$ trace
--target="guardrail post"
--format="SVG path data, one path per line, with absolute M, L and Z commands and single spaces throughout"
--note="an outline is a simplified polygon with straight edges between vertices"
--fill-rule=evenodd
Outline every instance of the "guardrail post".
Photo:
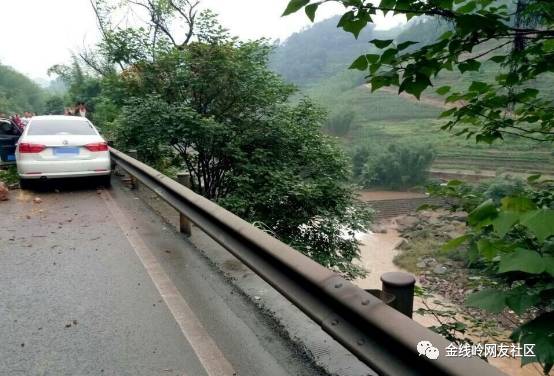
M 411 318 L 413 313 L 413 306 L 414 294 L 415 280 L 414 276 L 408 273 L 398 272 L 391 272 L 383 274 L 381 277 L 382 285 L 382 292 L 394 295 L 395 298 L 389 305 L 398 311 Z
M 191 221 L 186 216 L 181 213 L 180 214 L 180 232 L 186 235 L 187 236 L 191 236 L 192 229 L 191 228 Z M 184 186 L 191 189 L 191 185 L 190 174 L 186 172 L 182 172 L 177 174 L 177 181 Z
M 131 189 L 136 189 L 138 188 L 138 184 L 137 180 L 134 176 L 130 176 L 130 183 Z M 129 150 L 127 154 L 131 157 L 138 160 L 138 153 L 136 149 L 131 149 L 133 150 Z

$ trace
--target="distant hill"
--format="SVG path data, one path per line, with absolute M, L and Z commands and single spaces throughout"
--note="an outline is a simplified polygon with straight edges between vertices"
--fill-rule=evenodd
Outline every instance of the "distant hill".
M 21 113 L 25 111 L 30 111 L 38 113 L 42 112 L 44 108 L 44 92 L 42 88 L 29 78 L 10 67 L 0 64 L 0 112 L 9 114 L 14 113 Z
M 368 49 L 368 41 L 375 37 L 374 28 L 369 26 L 364 29 L 358 39 L 338 28 L 337 24 L 340 17 L 336 16 L 317 23 L 311 27 L 290 36 L 285 42 L 278 46 L 271 59 L 270 66 L 288 81 L 303 86 L 333 75 L 346 69 L 357 56 Z
M 333 136 L 337 136 L 347 152 L 351 153 L 358 147 L 376 148 L 395 143 L 430 145 L 437 151 L 437 157 L 434 168 L 449 170 L 466 169 L 481 170 L 514 171 L 523 168 L 529 171 L 550 171 L 554 158 L 554 154 L 549 146 L 509 138 L 493 145 L 476 144 L 475 140 L 456 137 L 440 129 L 445 120 L 437 120 L 438 115 L 444 110 L 443 99 L 435 92 L 435 88 L 445 85 L 451 86 L 455 91 L 462 90 L 475 81 L 491 81 L 498 73 L 498 65 L 487 61 L 483 58 L 480 71 L 460 75 L 459 71 L 444 72 L 434 81 L 435 87 L 424 91 L 421 102 L 407 95 L 398 96 L 397 88 L 384 88 L 372 93 L 364 83 L 365 72 L 348 69 L 349 65 L 362 53 L 376 53 L 374 47 L 368 43 L 371 39 L 394 39 L 397 44 L 408 40 L 426 44 L 432 43 L 451 27 L 447 22 L 427 17 L 416 17 L 400 27 L 385 31 L 367 28 L 356 41 L 352 35 L 336 27 L 339 17 L 335 17 L 314 25 L 310 28 L 295 34 L 278 46 L 271 60 L 271 67 L 284 78 L 300 87 L 299 96 L 306 94 L 326 109 L 330 119 L 323 128 Z M 549 75 L 532 84 L 545 97 L 554 98 L 554 77 Z M 513 0 L 497 0 L 511 5 Z M 336 124 L 343 125 L 339 130 Z

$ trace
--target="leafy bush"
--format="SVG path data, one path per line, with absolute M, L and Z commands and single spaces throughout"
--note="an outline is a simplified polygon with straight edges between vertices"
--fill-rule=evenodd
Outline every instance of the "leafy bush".
M 395 189 L 407 188 L 423 184 L 426 180 L 427 176 L 427 171 L 434 159 L 435 155 L 431 147 L 427 146 L 411 145 L 393 145 L 384 150 L 377 149 L 377 153 L 370 154 L 363 169 L 361 179 L 361 183 L 366 187 L 377 186 Z M 364 153 L 362 148 L 359 153 Z
M 439 190 L 440 194 L 459 198 L 462 207 L 469 211 L 467 233 L 461 237 L 451 241 L 444 246 L 445 250 L 455 249 L 464 243 L 468 244 L 466 257 L 469 264 L 485 269 L 491 280 L 483 289 L 468 296 L 466 302 L 470 306 L 478 307 L 496 314 L 507 308 L 521 316 L 523 324 L 513 331 L 511 338 L 521 344 L 535 344 L 535 357 L 522 357 L 522 365 L 533 362 L 539 362 L 543 367 L 545 374 L 549 373 L 554 364 L 554 186 L 551 181 L 538 182 L 538 176 L 531 176 L 528 184 L 516 185 L 517 190 L 512 190 L 513 186 L 493 184 L 483 192 L 457 181 L 450 182 Z M 498 200 L 496 195 L 507 187 L 507 193 Z

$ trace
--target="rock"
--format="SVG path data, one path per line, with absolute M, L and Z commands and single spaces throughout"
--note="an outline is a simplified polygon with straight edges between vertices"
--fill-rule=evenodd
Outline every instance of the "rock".
M 395 249 L 399 249 L 404 250 L 411 248 L 410 247 L 409 243 L 407 239 L 401 238 L 398 242 L 394 247 Z
M 449 231 L 451 232 L 447 232 L 446 235 L 449 239 L 455 239 L 460 237 L 464 235 L 465 235 L 465 231 Z
M 445 274 L 448 270 L 445 266 L 439 265 L 438 265 L 433 269 L 433 273 L 438 274 Z
M 441 220 L 439 218 L 435 217 L 431 217 L 430 219 L 429 217 L 428 223 L 432 225 L 437 225 L 441 224 Z
M 419 261 L 416 265 L 416 267 L 422 269 L 427 267 L 427 266 L 426 262 L 422 261 L 420 263 Z
M 38 204 L 42 203 L 42 199 L 39 197 L 35 197 L 33 200 L 34 203 Z
M 21 189 L 20 188 L 20 187 L 19 183 L 15 183 L 8 185 L 8 189 L 11 190 Z
M 465 212 L 455 212 L 453 213 L 449 213 L 448 219 L 456 220 L 461 221 L 466 221 L 468 216 L 469 215 Z
M 0 201 L 5 201 L 9 200 L 9 193 L 8 189 L 4 183 L 0 182 Z
M 420 221 L 421 220 L 416 217 L 412 216 L 406 216 L 397 219 L 397 224 L 400 231 L 410 228 L 414 226 L 420 222 Z
M 437 260 L 431 257 L 426 257 L 421 260 L 427 264 L 427 266 L 432 266 L 437 264 Z
M 381 225 L 376 225 L 371 228 L 371 230 L 375 233 L 385 234 L 389 231 L 388 230 L 385 226 Z

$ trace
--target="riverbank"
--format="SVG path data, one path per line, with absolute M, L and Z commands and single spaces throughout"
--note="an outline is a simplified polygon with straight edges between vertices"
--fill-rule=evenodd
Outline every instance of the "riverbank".
M 416 278 L 416 284 L 427 289 L 428 296 L 422 297 L 416 296 L 414 300 L 414 320 L 426 327 L 436 326 L 446 323 L 461 322 L 469 328 L 465 336 L 477 343 L 509 343 L 510 323 L 505 317 L 493 317 L 473 309 L 469 310 L 462 303 L 467 290 L 458 284 L 461 280 L 472 281 L 473 276 L 469 274 L 461 263 L 452 260 L 436 259 L 428 255 L 411 256 L 406 253 L 414 250 L 417 240 L 404 238 L 402 234 L 406 235 L 408 228 L 418 231 L 425 231 L 430 221 L 440 227 L 445 213 L 428 212 L 418 214 L 425 216 L 426 220 L 410 215 L 380 221 L 373 226 L 373 230 L 359 235 L 361 259 L 360 263 L 368 272 L 368 276 L 352 281 L 359 287 L 365 289 L 381 289 L 380 277 L 383 273 L 395 271 L 412 272 Z M 537 364 L 526 365 L 523 369 L 518 358 L 490 358 L 489 362 L 510 376 L 541 376 L 542 372 Z M 462 223 L 464 216 L 461 212 L 453 216 L 450 212 L 451 221 L 446 224 L 451 231 L 443 231 L 444 238 L 451 238 L 463 230 L 458 223 Z M 430 314 L 418 314 L 417 310 L 435 310 L 439 312 L 452 312 L 449 317 Z M 431 241 L 430 244 L 440 244 L 441 238 Z M 434 238 L 433 233 L 428 234 Z

